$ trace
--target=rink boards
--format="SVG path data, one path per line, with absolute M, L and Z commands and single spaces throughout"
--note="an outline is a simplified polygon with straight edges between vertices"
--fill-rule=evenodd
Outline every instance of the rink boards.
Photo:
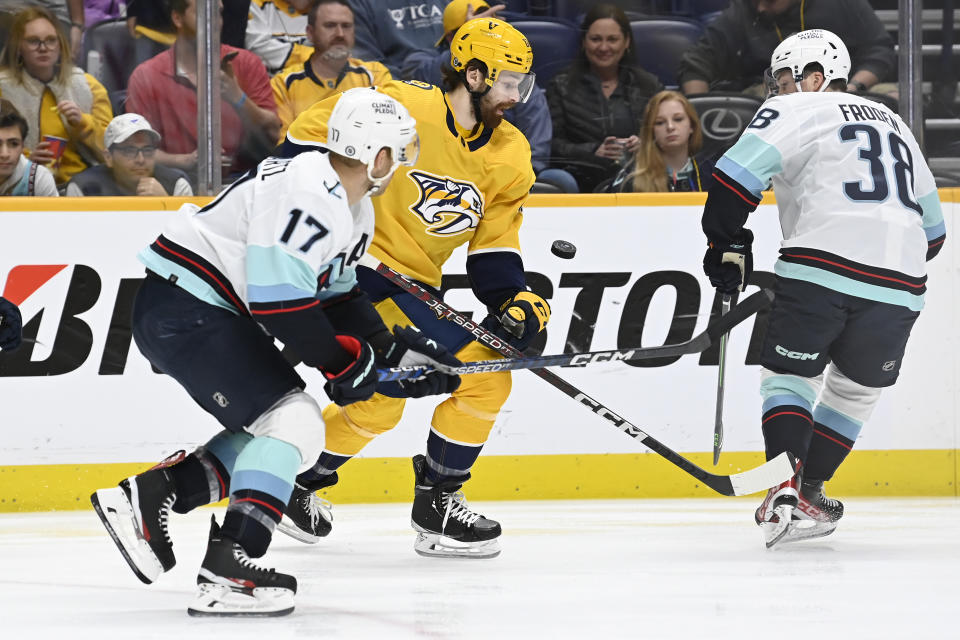
M 184 199 L 6 199 L 0 217 L 4 240 L 0 261 L 3 295 L 21 304 L 27 334 L 37 341 L 0 357 L 0 375 L 5 409 L 0 450 L 0 511 L 87 507 L 90 490 L 116 482 L 176 450 L 205 442 L 218 428 L 171 379 L 155 374 L 131 342 L 128 311 L 143 272 L 135 254 L 154 239 Z M 529 284 L 550 300 L 553 312 L 544 353 L 656 345 L 681 341 L 702 330 L 716 299 L 700 267 L 705 242 L 698 224 L 704 196 L 697 194 L 532 196 L 525 211 L 522 242 Z M 601 418 L 531 374 L 515 372 L 513 392 L 499 418 L 469 488 L 473 499 L 605 497 L 675 497 L 712 495 L 707 490 Z M 851 456 L 834 481 L 837 492 L 849 495 L 957 495 L 958 389 L 958 252 L 951 236 L 940 256 L 929 265 L 927 306 L 914 328 L 898 385 L 886 391 Z M 715 351 L 635 365 L 615 363 L 554 371 L 658 439 L 716 473 L 732 473 L 762 462 L 757 356 L 764 318 L 735 328 L 729 343 L 724 422 L 726 438 L 720 465 L 714 469 L 710 455 L 717 371 Z M 410 401 L 401 425 L 377 439 L 342 472 L 343 481 L 328 494 L 338 502 L 406 501 L 412 495 L 409 457 L 423 449 L 435 400 Z M 775 205 L 769 196 L 747 224 L 755 232 L 755 281 L 770 282 L 780 237 Z M 480 317 L 483 311 L 468 289 L 462 250 L 446 265 L 447 304 Z M 960 190 L 941 191 L 949 235 L 960 202 Z M 557 259 L 548 249 L 556 238 L 573 242 L 579 249 L 573 260 Z M 325 402 L 320 375 L 301 366 L 309 387 Z

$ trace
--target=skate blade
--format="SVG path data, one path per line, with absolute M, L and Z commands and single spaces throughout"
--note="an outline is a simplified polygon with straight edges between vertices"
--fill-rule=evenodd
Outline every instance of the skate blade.
M 418 555 L 429 557 L 486 559 L 498 556 L 501 551 L 498 539 L 468 543 L 458 541 L 448 537 L 437 534 L 418 532 L 414 547 Z
M 133 514 L 133 508 L 122 489 L 116 488 L 98 490 L 91 495 L 91 502 L 100 519 L 134 574 L 145 584 L 152 584 L 164 572 L 160 561 L 144 539 Z
M 806 540 L 821 538 L 831 534 L 837 527 L 837 522 L 827 523 L 817 522 L 811 526 L 799 526 L 798 520 L 793 520 L 781 542 L 785 544 L 798 542 Z
M 774 508 L 774 519 L 760 523 L 761 529 L 764 535 L 766 548 L 771 549 L 783 540 L 789 531 L 792 520 L 792 515 L 793 507 L 789 505 L 781 505 Z
M 284 514 L 276 529 L 290 537 L 307 544 L 317 544 L 320 540 L 322 536 L 315 536 L 302 530 L 295 524 L 291 518 Z
M 294 609 L 294 593 L 289 589 L 270 587 L 254 588 L 251 593 L 237 591 L 225 585 L 204 583 L 199 585 L 199 592 L 187 610 L 188 614 L 195 617 L 278 617 L 290 614 Z

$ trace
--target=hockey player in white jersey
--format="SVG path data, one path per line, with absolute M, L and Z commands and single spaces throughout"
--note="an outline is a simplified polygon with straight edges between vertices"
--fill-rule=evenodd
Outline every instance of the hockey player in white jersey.
M 435 372 L 402 387 L 378 388 L 376 364 L 460 362 L 412 328 L 390 334 L 366 296 L 356 286 L 354 267 L 369 245 L 374 232 L 374 212 L 369 196 L 383 191 L 398 166 L 414 164 L 419 148 L 414 119 L 398 101 L 371 89 L 355 89 L 342 94 L 327 120 L 327 154 L 316 150 L 290 159 L 268 158 L 202 208 L 186 204 L 152 245 L 139 253 L 148 273 L 135 301 L 132 322 L 136 345 L 156 368 L 177 380 L 197 403 L 220 422 L 224 430 L 182 460 L 123 480 L 118 487 L 96 491 L 90 500 L 135 575 L 149 584 L 176 564 L 166 524 L 170 509 L 180 514 L 230 496 L 222 527 L 213 520 L 207 550 L 197 580 L 200 592 L 187 611 L 192 615 L 283 615 L 293 610 L 296 578 L 259 567 L 249 560 L 264 555 L 292 492 L 295 476 L 311 466 L 325 446 L 325 427 L 318 401 L 303 391 L 305 383 L 275 345 L 274 336 L 327 378 L 324 390 L 340 406 L 370 398 L 374 392 L 403 394 L 451 393 L 460 379 Z
M 789 450 L 801 461 L 795 478 L 770 490 L 755 515 L 769 548 L 779 542 L 831 534 L 843 513 L 843 504 L 825 496 L 823 489 L 852 448 L 882 391 L 897 379 L 910 330 L 924 303 L 927 261 L 940 250 L 946 235 L 935 181 L 910 130 L 899 117 L 884 106 L 844 92 L 851 63 L 845 45 L 835 34 L 824 30 L 806 30 L 785 39 L 773 53 L 770 66 L 780 94 L 766 101 L 735 145 L 717 163 L 701 224 L 708 241 L 703 270 L 722 294 L 741 290 L 750 277 L 752 232 L 742 226 L 772 180 L 784 237 L 776 267 L 775 299 L 761 353 L 762 426 L 767 459 Z

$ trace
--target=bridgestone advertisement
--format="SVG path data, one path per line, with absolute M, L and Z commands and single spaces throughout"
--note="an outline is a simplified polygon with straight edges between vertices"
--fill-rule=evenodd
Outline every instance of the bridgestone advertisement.
M 5 410 L 0 465 L 155 461 L 188 443 L 203 443 L 220 428 L 172 379 L 153 371 L 131 340 L 130 307 L 145 272 L 135 255 L 156 237 L 173 211 L 31 211 L 0 212 L 5 239 L 0 265 L 4 296 L 21 305 L 26 341 L 18 351 L 0 354 L 0 380 Z M 526 209 L 521 238 L 528 285 L 550 301 L 553 311 L 546 338 L 533 346 L 547 355 L 683 343 L 702 331 L 720 303 L 700 268 L 705 242 L 699 227 L 700 206 L 587 206 Z M 702 353 L 629 362 L 595 362 L 552 369 L 606 407 L 571 399 L 527 371 L 513 371 L 513 392 L 484 451 L 487 455 L 642 452 L 646 449 L 616 428 L 625 418 L 678 452 L 711 451 L 717 379 L 717 348 Z M 949 238 L 943 252 L 929 266 L 927 304 L 911 335 L 899 382 L 885 393 L 856 445 L 864 449 L 954 449 L 957 445 L 958 380 L 957 303 L 959 296 L 953 202 L 943 203 Z M 758 355 L 767 315 L 763 312 L 734 328 L 727 347 L 724 451 L 762 451 Z M 422 449 L 436 399 L 410 400 L 401 425 L 373 442 L 362 456 L 408 456 Z M 769 286 L 780 239 L 775 205 L 762 205 L 747 224 L 756 234 L 754 285 Z M 485 312 L 470 291 L 464 267 L 466 252 L 460 249 L 445 266 L 445 303 L 480 320 Z M 300 365 L 309 390 L 325 405 L 322 376 Z M 550 251 L 557 239 L 575 246 L 570 259 Z

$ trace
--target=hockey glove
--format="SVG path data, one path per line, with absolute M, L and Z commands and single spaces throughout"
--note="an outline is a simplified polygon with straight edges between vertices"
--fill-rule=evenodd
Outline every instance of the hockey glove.
M 395 343 L 385 356 L 382 363 L 387 367 L 443 364 L 451 366 L 460 366 L 462 362 L 449 353 L 444 346 L 429 338 L 414 326 L 404 327 L 394 326 Z M 439 371 L 432 371 L 415 378 L 380 383 L 377 392 L 391 397 L 402 398 L 419 398 L 423 396 L 452 393 L 460 386 L 460 376 L 446 374 Z
M 335 374 L 323 370 L 323 374 L 328 380 L 324 387 L 326 392 L 333 402 L 340 406 L 344 406 L 369 399 L 377 390 L 378 375 L 374 360 L 374 351 L 367 342 L 350 335 L 338 334 L 336 338 L 342 348 L 353 357 L 353 362 L 343 370 Z
M 22 321 L 21 314 L 17 306 L 4 298 L 0 297 L 0 349 L 7 351 L 14 350 L 20 346 L 22 338 Z
M 743 291 L 749 280 L 753 269 L 752 250 L 753 233 L 745 228 L 729 242 L 722 242 L 708 241 L 708 247 L 703 260 L 703 268 L 711 283 L 721 294 L 729 295 L 737 291 Z
M 547 301 L 535 293 L 528 291 L 520 291 L 512 298 L 502 304 L 497 314 L 489 314 L 480 325 L 492 332 L 515 348 L 521 351 L 525 350 L 538 333 L 544 330 L 550 318 L 551 310 Z

